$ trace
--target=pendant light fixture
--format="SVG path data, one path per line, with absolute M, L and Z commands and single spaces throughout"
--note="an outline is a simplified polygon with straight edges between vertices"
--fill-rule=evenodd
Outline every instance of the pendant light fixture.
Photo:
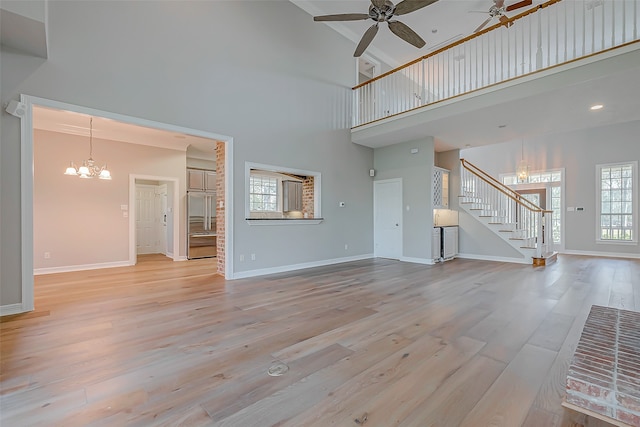
M 528 181 L 529 172 L 529 168 L 527 163 L 525 162 L 524 157 L 524 141 L 522 141 L 521 161 L 518 165 L 516 172 L 517 178 L 519 183 L 524 183 Z
M 84 179 L 97 177 L 103 180 L 112 180 L 111 175 L 106 164 L 101 167 L 97 166 L 92 157 L 92 126 L 93 116 L 90 120 L 89 156 L 87 160 L 83 161 L 82 166 L 76 168 L 75 164 L 71 161 L 64 174 L 66 175 L 77 176 Z

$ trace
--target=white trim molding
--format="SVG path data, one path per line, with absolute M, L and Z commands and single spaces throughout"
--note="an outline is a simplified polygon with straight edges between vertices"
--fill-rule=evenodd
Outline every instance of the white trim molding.
M 626 253 L 618 253 L 608 252 L 592 251 L 570 250 L 564 250 L 558 253 L 563 254 L 570 255 L 591 256 L 596 257 L 617 258 L 640 259 L 640 254 Z
M 125 267 L 129 266 L 134 265 L 128 261 L 119 261 L 115 262 L 111 262 L 90 264 L 65 266 L 45 268 L 34 269 L 33 275 L 42 275 L 56 273 L 61 273 L 81 271 L 108 268 Z
M 458 253 L 455 258 L 465 259 L 485 261 L 498 262 L 515 263 L 517 264 L 532 265 L 533 262 L 532 259 L 518 258 L 500 257 L 483 255 L 471 254 Z
M 404 257 L 400 257 L 399 261 L 404 262 L 419 264 L 428 265 L 435 265 L 435 262 L 431 259 L 418 258 L 410 257 L 406 257 L 402 256 Z
M 18 304 L 12 304 L 1 306 L 0 307 L 0 317 L 5 316 L 23 313 L 32 310 L 29 310 L 25 309 L 21 303 L 16 303 Z
M 233 279 L 241 279 L 267 275 L 293 271 L 310 268 L 337 264 L 373 258 L 373 254 L 364 254 L 355 256 L 330 259 L 312 262 L 295 264 L 269 268 L 252 270 L 235 273 Z

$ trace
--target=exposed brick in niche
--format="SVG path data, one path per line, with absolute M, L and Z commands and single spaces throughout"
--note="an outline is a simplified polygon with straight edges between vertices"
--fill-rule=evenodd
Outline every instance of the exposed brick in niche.
M 225 268 L 225 245 L 226 241 L 225 236 L 225 214 L 226 204 L 220 202 L 225 202 L 225 182 L 226 178 L 225 169 L 225 143 L 218 141 L 216 144 L 216 222 L 217 244 L 217 273 L 224 276 Z

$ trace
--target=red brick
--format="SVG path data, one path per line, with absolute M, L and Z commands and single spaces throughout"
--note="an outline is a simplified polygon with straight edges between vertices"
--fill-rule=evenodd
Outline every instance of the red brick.
M 619 405 L 620 406 L 626 409 L 640 413 L 640 397 L 634 396 L 629 395 L 618 392 L 616 394 L 616 398 Z
M 617 410 L 616 419 L 635 427 L 640 427 L 640 415 L 636 414 L 620 409 Z

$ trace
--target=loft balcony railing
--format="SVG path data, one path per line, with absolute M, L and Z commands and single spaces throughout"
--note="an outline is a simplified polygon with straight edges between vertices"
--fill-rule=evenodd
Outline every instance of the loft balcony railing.
M 353 88 L 353 128 L 430 105 L 438 102 L 521 77 L 639 41 L 640 0 L 552 0 L 514 16 L 504 23 L 500 23 L 368 81 Z

